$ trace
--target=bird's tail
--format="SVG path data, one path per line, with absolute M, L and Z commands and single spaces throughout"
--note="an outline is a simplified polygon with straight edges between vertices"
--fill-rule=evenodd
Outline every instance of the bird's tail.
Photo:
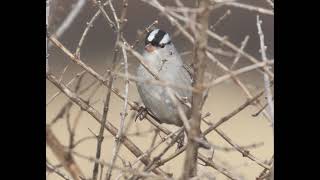
M 212 145 L 208 142 L 207 138 L 203 135 L 202 131 L 200 131 L 200 138 L 198 142 L 199 142 L 199 147 L 206 149 L 211 149 L 212 147 Z

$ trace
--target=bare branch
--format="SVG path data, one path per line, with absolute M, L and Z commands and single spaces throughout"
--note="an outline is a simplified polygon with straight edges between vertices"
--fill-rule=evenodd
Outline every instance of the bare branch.
M 72 85 L 74 81 L 84 74 L 86 71 L 83 71 L 79 73 L 75 76 L 66 84 L 68 87 Z M 57 92 L 50 98 L 46 104 L 47 107 L 61 92 L 62 91 L 59 91 Z M 79 93 L 82 94 L 82 92 Z
M 271 15 L 273 16 L 274 14 L 273 10 L 271 10 L 259 7 L 246 4 L 237 2 L 222 2 L 223 5 L 225 5 L 239 8 L 251 11 L 256 12 L 267 15 Z
M 227 115 L 221 118 L 218 122 L 211 126 L 202 133 L 205 135 L 207 134 L 225 122 L 230 119 L 241 111 L 247 107 L 252 103 L 258 99 L 259 97 L 263 95 L 264 91 L 263 89 L 262 91 L 252 98 L 248 100 L 240 106 Z
M 268 104 L 269 114 L 271 117 L 272 123 L 272 127 L 274 123 L 274 113 L 273 100 L 273 96 L 270 87 L 270 79 L 268 75 L 266 74 L 264 74 L 264 83 L 266 90 L 267 94 L 267 98 Z M 266 54 L 266 47 L 264 41 L 264 35 L 262 31 L 261 25 L 262 21 L 260 19 L 258 15 L 257 18 L 257 22 L 258 32 L 260 39 L 260 50 L 262 58 L 264 62 L 268 62 Z
M 47 45 L 55 45 L 67 57 L 68 65 L 59 69 L 57 75 L 51 74 L 49 70 L 48 58 L 46 64 L 46 74 L 47 80 L 60 90 L 48 99 L 47 106 L 56 99 L 61 92 L 67 97 L 67 105 L 62 104 L 56 113 L 53 121 L 49 122 L 47 129 L 52 127 L 58 119 L 65 119 L 69 142 L 66 146 L 59 144 L 67 162 L 69 156 L 86 159 L 93 168 L 91 180 L 103 179 L 128 179 L 132 180 L 145 179 L 172 179 L 177 176 L 174 172 L 166 173 L 162 168 L 170 168 L 172 162 L 176 159 L 185 151 L 185 163 L 181 163 L 183 171 L 180 175 L 182 179 L 214 179 L 221 175 L 216 173 L 221 173 L 229 179 L 243 179 L 247 174 L 235 170 L 255 163 L 263 168 L 262 172 L 256 175 L 257 179 L 273 179 L 273 160 L 268 162 L 259 159 L 259 150 L 253 154 L 250 149 L 264 145 L 264 141 L 244 145 L 224 133 L 224 123 L 232 124 L 231 119 L 236 120 L 239 113 L 251 105 L 256 108 L 257 116 L 260 112 L 273 124 L 273 71 L 274 59 L 268 59 L 260 20 L 258 16 L 256 25 L 260 41 L 260 48 L 261 58 L 255 58 L 245 50 L 250 36 L 245 37 L 241 44 L 236 45 L 225 36 L 217 34 L 215 30 L 227 17 L 231 17 L 231 10 L 237 8 L 252 12 L 252 17 L 257 14 L 261 15 L 273 16 L 273 0 L 266 0 L 262 2 L 271 9 L 231 0 L 197 0 L 192 4 L 179 0 L 175 0 L 171 3 L 157 0 L 139 0 L 149 8 L 153 8 L 160 13 L 153 19 L 165 18 L 165 22 L 161 22 L 159 26 L 168 26 L 174 29 L 171 37 L 179 36 L 185 40 L 186 47 L 193 46 L 193 50 L 187 48 L 184 53 L 179 53 L 183 59 L 192 59 L 192 64 L 186 64 L 187 69 L 193 80 L 192 88 L 180 82 L 171 82 L 161 79 L 158 74 L 148 63 L 144 57 L 137 49 L 145 36 L 159 22 L 156 20 L 148 26 L 137 30 L 137 39 L 130 44 L 127 40 L 123 28 L 127 23 L 128 0 L 118 2 L 111 0 L 100 1 L 92 0 L 94 8 L 88 9 L 91 15 L 79 40 L 75 52 L 70 51 L 58 40 L 57 36 L 47 33 Z M 131 82 L 136 82 L 160 86 L 168 93 L 179 116 L 185 126 L 175 131 L 169 131 L 153 113 L 136 101 L 130 100 L 129 95 L 134 96 L 129 89 Z M 111 27 L 113 36 L 117 38 L 114 45 L 113 58 L 110 59 L 111 65 L 100 73 L 83 61 L 80 55 L 83 46 L 93 25 L 101 14 L 107 28 Z M 238 106 L 218 118 L 216 112 L 202 112 L 206 96 L 211 88 L 231 79 L 247 99 Z M 76 139 L 80 128 L 79 123 L 84 117 L 84 113 L 88 113 L 98 124 L 99 132 L 94 132 L 92 128 L 88 128 L 92 134 Z M 47 162 L 47 170 L 48 176 L 51 172 L 64 179 L 74 178 L 67 168 L 66 163 L 58 158 L 59 164 L 55 166 Z M 129 64 L 131 59 L 137 60 L 154 77 L 149 80 L 142 80 L 135 75 L 130 73 Z M 260 90 L 256 89 L 252 91 L 243 74 L 257 70 L 263 77 L 264 87 Z M 120 111 L 120 115 L 117 121 L 118 127 L 114 127 L 110 118 L 112 92 L 120 101 L 120 107 L 112 107 L 112 110 Z M 220 159 L 220 153 L 226 153 L 237 151 L 243 155 L 244 163 L 234 163 Z M 84 155 L 74 151 L 94 139 L 98 140 L 95 154 Z M 210 143 L 206 142 L 201 138 L 213 131 L 229 144 L 225 147 L 218 142 Z M 105 138 L 114 138 L 113 148 L 108 142 L 110 153 L 108 162 L 100 155 L 104 149 L 103 143 Z M 64 83 L 65 72 L 75 64 L 84 70 L 70 77 L 71 81 Z M 210 24 L 209 13 L 221 7 L 227 7 L 214 23 Z M 173 89 L 187 90 L 193 93 L 192 99 L 184 99 L 178 94 L 174 93 Z M 146 150 L 139 147 L 140 143 L 136 143 L 136 138 L 149 138 Z M 81 78 L 86 72 L 94 79 L 80 87 Z M 205 155 L 197 151 L 198 147 L 204 143 L 212 150 Z M 126 155 L 120 149 L 123 145 L 136 157 L 132 160 L 128 160 Z M 184 130 L 187 134 L 187 144 L 181 145 L 180 136 Z M 146 119 L 150 124 L 144 121 L 142 126 L 134 120 L 138 113 L 140 120 Z M 208 126 L 203 133 L 199 132 L 201 121 Z M 184 105 L 191 110 L 191 117 L 187 117 L 184 111 Z M 71 174 L 70 178 L 62 173 L 60 167 L 65 169 Z M 73 103 L 80 107 L 73 115 Z M 173 146 L 178 144 L 178 148 L 175 152 L 169 153 Z M 107 88 L 103 93 L 105 97 L 101 99 L 100 88 Z M 207 61 L 214 69 L 206 71 Z M 103 107 L 102 112 L 98 112 L 95 106 Z M 208 41 L 213 42 L 214 46 L 208 45 Z M 143 114 L 139 114 L 142 109 L 146 109 Z M 106 136 L 105 129 L 111 133 Z M 217 170 L 211 173 L 210 168 Z M 237 68 L 241 60 L 241 67 Z M 77 179 L 84 179 L 83 175 Z M 220 71 L 214 72 L 217 67 Z M 213 150 L 218 150 L 217 155 Z M 74 1 L 80 4 L 79 0 Z M 127 117 L 130 112 L 129 120 Z
M 58 170 L 58 168 L 54 166 L 50 163 L 47 161 L 46 162 L 46 167 L 47 171 L 56 173 L 58 175 L 62 178 L 66 180 L 70 180 L 70 178 L 66 175 L 62 173 L 62 172 Z
M 125 88 L 124 103 L 123 110 L 120 114 L 120 124 L 119 129 L 115 138 L 115 143 L 111 160 L 111 166 L 108 168 L 105 179 L 108 180 L 111 178 L 112 169 L 118 155 L 119 149 L 120 149 L 121 141 L 123 135 L 125 120 L 127 113 L 127 106 L 129 89 L 128 70 L 128 63 L 127 56 L 126 52 L 122 46 L 121 48 L 122 52 L 124 61 L 125 71 L 125 78 L 126 76 L 125 83 Z M 114 8 L 111 1 L 110 1 L 109 5 L 113 13 L 117 28 L 117 39 L 115 45 L 115 49 L 119 49 L 119 42 L 121 37 L 122 29 L 123 26 L 120 26 L 119 22 L 123 22 L 127 11 L 128 4 L 127 0 L 123 0 L 123 8 L 122 10 L 120 20 L 117 16 Z M 111 87 L 110 85 L 109 92 L 110 92 Z M 113 67 L 112 72 L 114 69 Z
M 200 135 L 201 113 L 203 102 L 204 101 L 202 92 L 198 93 L 193 91 L 192 96 L 191 116 L 190 123 L 191 129 L 188 133 L 188 143 L 186 151 L 186 156 L 184 164 L 184 171 L 182 175 L 182 179 L 188 179 L 197 176 L 197 165 L 198 151 L 199 145 L 194 139 L 201 136 Z M 204 76 L 206 64 L 205 63 L 206 54 L 205 53 L 208 40 L 208 37 L 206 32 L 208 28 L 209 9 L 208 9 L 210 2 L 209 0 L 200 0 L 199 3 L 199 8 L 203 8 L 204 10 L 196 15 L 197 22 L 201 23 L 201 28 L 198 29 L 199 34 L 195 33 L 195 42 L 193 54 L 193 61 L 194 73 L 193 84 L 192 84 L 194 88 L 201 89 L 202 84 L 204 84 Z
M 231 138 L 228 137 L 225 133 L 220 130 L 216 128 L 215 131 L 224 139 L 232 146 L 240 152 L 243 156 L 243 157 L 247 157 L 258 164 L 259 165 L 264 168 L 269 170 L 271 166 L 267 165 L 260 160 L 254 156 L 247 150 L 242 149 L 242 148 L 232 141 Z
M 68 171 L 73 178 L 73 179 L 77 180 L 81 180 L 81 177 L 85 177 L 84 176 L 78 165 L 74 160 L 72 156 L 67 152 L 65 151 L 63 146 L 58 140 L 53 133 L 49 127 L 47 125 L 46 130 L 46 142 L 47 144 L 51 149 L 59 161 L 63 164 L 64 168 Z
M 108 87 L 107 81 L 103 80 L 105 79 L 97 73 L 91 68 L 89 67 L 67 50 L 58 40 L 51 36 L 49 39 L 67 55 L 69 56 L 72 61 L 79 65 L 107 87 Z M 170 131 L 163 127 L 158 124 L 158 122 L 159 121 L 153 120 L 157 118 L 155 117 L 150 113 L 149 112 L 147 117 L 146 115 L 146 119 L 155 126 L 167 135 L 171 133 Z M 128 149 L 135 154 L 136 158 L 142 154 L 142 152 L 136 149 L 138 149 L 130 140 L 129 142 L 125 141 L 124 142 L 124 143 Z M 86 109 L 91 106 L 89 106 L 83 102 L 79 101 L 78 99 L 74 99 L 76 102 L 83 105 L 83 109 L 87 111 L 90 110 L 89 113 L 94 117 L 98 117 L 95 119 L 100 119 L 101 115 L 97 115 L 95 110 L 91 107 L 92 108 Z M 134 110 L 139 110 L 140 106 L 135 102 L 128 101 L 129 106 Z M 114 92 L 120 99 L 124 100 L 124 95 L 120 94 L 118 90 L 114 88 L 112 88 L 112 92 Z M 114 136 L 116 135 L 117 130 L 112 129 L 115 127 L 111 126 L 107 126 L 111 129 L 110 130 Z M 141 160 L 144 164 L 148 164 L 149 160 L 142 158 Z M 219 168 L 216 170 L 222 169 L 218 166 L 210 166 L 214 168 Z M 64 94 L 69 93 L 69 91 L 65 89 Z M 233 176 L 227 173 L 228 178 Z M 178 154 L 184 151 L 185 149 L 181 150 Z M 57 86 L 62 87 L 66 87 L 61 85 L 59 86 L 57 83 Z M 50 75 L 49 78 L 51 77 L 52 80 L 53 75 Z M 70 94 L 69 98 L 74 96 Z M 223 174 L 226 171 L 222 171 Z M 127 146 L 125 143 L 128 143 Z M 129 148 L 134 147 L 131 149 Z M 53 79 L 52 82 L 54 82 Z M 209 164 L 211 164 L 210 161 Z M 48 74 L 47 77 L 48 79 Z
M 48 31 L 49 19 L 50 10 L 51 0 L 46 0 L 46 31 Z M 49 42 L 47 36 L 46 39 L 46 73 L 50 72 L 49 71 L 49 63 L 48 56 L 49 56 L 48 52 L 48 48 Z
M 239 52 L 238 52 L 231 66 L 230 65 L 230 69 L 231 71 L 239 60 L 241 56 L 241 53 Z M 245 47 L 249 39 L 249 38 L 248 34 L 243 41 L 242 41 L 240 49 L 242 53 L 243 52 L 243 50 Z
M 170 178 L 162 177 L 161 176 L 157 176 L 147 173 L 142 172 L 138 172 L 136 169 L 122 168 L 114 165 L 113 167 L 117 169 L 119 169 L 125 172 L 128 172 L 132 174 L 141 176 L 145 177 L 149 177 L 154 179 L 165 180 L 171 180 Z M 108 163 L 102 160 L 97 159 L 93 157 L 86 156 L 79 153 L 73 151 L 72 154 L 74 154 L 74 155 L 88 160 L 95 163 L 101 164 L 101 165 L 110 167 L 111 165 Z
M 266 0 L 266 1 L 274 10 L 274 4 L 272 0 Z
M 230 9 L 229 8 L 217 21 L 215 24 L 211 25 L 210 26 L 209 28 L 213 31 L 215 31 L 215 29 L 225 18 L 232 14 L 231 13 Z
M 54 34 L 58 38 L 68 29 L 74 20 L 78 15 L 80 13 L 86 2 L 86 0 L 78 0 L 77 2 L 70 13 L 68 15 L 60 26 L 56 31 Z M 49 47 L 51 47 L 51 44 L 49 44 Z
M 80 106 L 80 107 L 91 115 L 97 121 L 101 124 L 103 122 L 101 121 L 102 117 L 101 114 L 100 114 L 92 107 L 85 102 L 74 93 L 67 88 L 66 86 L 61 83 L 58 82 L 56 78 L 52 75 L 51 74 L 47 74 L 47 79 L 51 82 L 58 88 L 66 95 L 75 103 Z M 125 136 L 124 136 L 122 140 L 124 145 L 137 157 L 141 156 L 143 153 L 134 143 Z M 114 136 L 116 136 L 118 130 L 109 122 L 107 121 L 105 125 L 103 126 Z M 149 159 L 144 157 L 145 158 L 141 158 L 141 160 L 144 164 L 148 165 L 150 161 Z M 157 174 L 163 174 L 157 169 L 156 168 L 153 172 Z
M 115 23 L 111 20 L 109 16 L 104 9 L 103 5 L 102 5 L 100 0 L 96 1 L 97 0 L 93 0 L 94 4 L 97 5 L 100 10 L 105 18 L 107 23 L 108 23 L 111 28 L 111 29 L 116 30 L 116 28 Z

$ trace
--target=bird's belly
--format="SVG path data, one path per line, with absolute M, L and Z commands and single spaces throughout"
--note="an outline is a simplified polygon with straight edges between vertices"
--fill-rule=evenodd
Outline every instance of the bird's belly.
M 138 90 L 141 95 L 140 97 L 144 104 L 147 108 L 149 110 L 155 115 L 161 123 L 173 124 L 178 126 L 182 126 L 182 122 L 179 117 L 178 112 L 175 106 L 175 105 L 169 96 L 165 88 L 161 87 L 162 86 L 150 85 L 144 84 L 143 86 L 138 84 L 137 83 Z
M 173 102 L 166 89 L 164 86 L 145 83 L 143 81 L 150 80 L 154 80 L 154 78 L 143 66 L 139 66 L 137 74 L 141 82 L 137 82 L 137 87 L 140 97 L 144 104 L 146 108 L 150 110 L 158 119 L 162 123 L 173 124 L 178 126 L 182 126 L 183 124 L 178 113 L 176 106 Z M 179 71 L 178 66 L 166 66 L 169 64 L 165 64 L 161 70 L 157 72 L 161 80 L 167 81 L 173 84 L 180 84 L 184 82 L 186 86 L 191 86 L 191 82 L 185 79 L 181 76 L 182 72 Z M 190 99 L 193 93 L 189 90 L 184 89 L 184 90 L 180 89 L 172 88 L 173 92 L 179 94 L 180 97 L 186 97 Z M 189 117 L 189 112 L 187 107 L 179 102 L 178 102 L 185 112 L 187 117 Z

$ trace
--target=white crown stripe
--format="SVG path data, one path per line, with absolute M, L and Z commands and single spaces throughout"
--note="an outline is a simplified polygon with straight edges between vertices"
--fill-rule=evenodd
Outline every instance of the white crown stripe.
M 162 39 L 159 44 L 165 44 L 169 42 L 170 40 L 170 38 L 168 34 L 166 33 L 164 37 Z
M 159 29 L 156 29 L 154 30 L 150 33 L 148 37 L 148 41 L 150 41 L 150 42 L 154 39 L 156 34 L 158 33 Z

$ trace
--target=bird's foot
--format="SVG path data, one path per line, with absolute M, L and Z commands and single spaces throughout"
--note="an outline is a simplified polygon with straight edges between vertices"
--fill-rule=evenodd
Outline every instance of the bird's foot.
M 181 149 L 184 145 L 184 138 L 185 138 L 184 134 L 181 134 L 181 138 L 180 136 L 179 139 L 177 141 L 177 150 Z
M 135 121 L 139 118 L 140 121 L 144 119 L 146 116 L 148 112 L 147 108 L 143 107 L 144 106 L 140 106 L 137 112 L 138 112 L 135 118 Z
M 208 141 L 205 136 L 201 135 L 201 137 L 199 138 L 194 139 L 199 143 L 199 147 L 203 148 L 208 150 L 212 148 L 212 147 Z

